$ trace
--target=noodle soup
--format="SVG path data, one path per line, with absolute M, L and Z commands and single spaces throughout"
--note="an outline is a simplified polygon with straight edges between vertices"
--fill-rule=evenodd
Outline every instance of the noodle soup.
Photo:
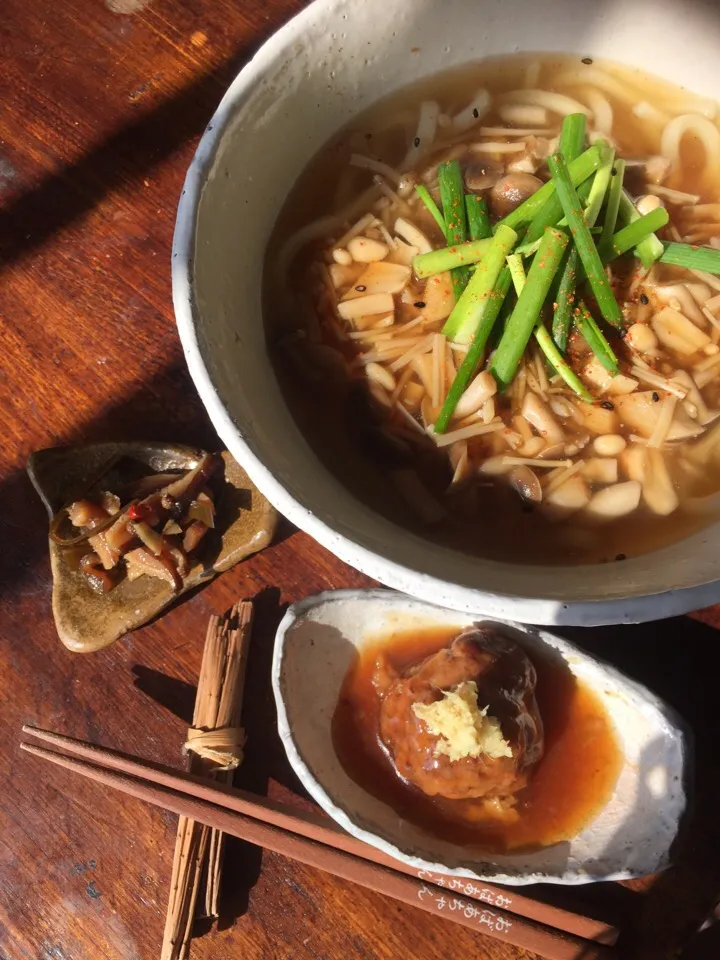
M 720 261 L 720 143 L 715 104 L 626 67 L 565 57 L 512 57 L 435 77 L 381 102 L 343 131 L 313 159 L 288 198 L 268 247 L 264 283 L 266 330 L 278 378 L 296 422 L 320 460 L 359 498 L 387 518 L 435 542 L 491 559 L 537 563 L 597 562 L 634 556 L 677 541 L 717 518 L 720 477 Z M 573 188 L 564 201 L 579 204 L 582 232 L 562 204 L 558 153 Z M 583 129 L 575 160 L 565 151 L 570 117 Z M 587 244 L 602 266 L 593 274 Z

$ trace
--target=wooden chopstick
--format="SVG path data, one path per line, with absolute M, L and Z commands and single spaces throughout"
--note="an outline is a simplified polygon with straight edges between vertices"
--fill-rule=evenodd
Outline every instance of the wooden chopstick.
M 617 927 L 607 922 L 535 900 L 512 889 L 414 869 L 347 833 L 329 818 L 297 809 L 288 805 L 238 789 L 219 784 L 210 785 L 205 778 L 160 764 L 140 759 L 109 748 L 104 748 L 60 734 L 26 725 L 22 731 L 106 768 L 123 772 L 207 801 L 271 824 L 421 879 L 492 906 L 498 906 L 511 912 L 588 940 L 610 945 L 615 943 L 619 935 Z
M 263 820 L 257 820 L 204 799 L 195 792 L 188 794 L 187 775 L 175 779 L 175 788 L 139 778 L 28 743 L 21 743 L 22 749 L 108 786 L 295 859 L 432 913 L 445 917 L 480 932 L 555 960 L 606 960 L 614 954 L 605 946 L 578 938 L 499 909 L 475 904 L 470 900 L 453 896 L 452 892 L 427 881 L 412 878 L 399 872 L 394 860 L 391 867 L 372 862 L 354 854 L 303 836 Z M 97 758 L 108 759 L 105 751 L 43 731 L 25 728 L 25 732 L 50 742 L 59 741 L 68 750 L 79 748 Z M 211 795 L 216 791 L 227 799 L 226 791 L 204 786 Z M 117 764 L 119 760 L 117 753 L 112 759 Z

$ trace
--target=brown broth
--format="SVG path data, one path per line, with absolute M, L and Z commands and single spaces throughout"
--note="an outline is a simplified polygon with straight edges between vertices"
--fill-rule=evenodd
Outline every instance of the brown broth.
M 457 490 L 461 503 L 441 524 L 421 524 L 391 483 L 386 466 L 359 441 L 348 408 L 348 383 L 333 382 L 331 376 L 313 385 L 286 351 L 277 346 L 284 336 L 298 328 L 308 285 L 308 267 L 314 246 L 296 258 L 289 279 L 292 309 L 275 281 L 273 257 L 295 230 L 342 207 L 369 187 L 370 173 L 347 166 L 351 153 L 372 144 L 372 155 L 394 165 L 406 151 L 402 134 L 415 125 L 420 102 L 430 96 L 449 114 L 466 104 L 477 88 L 484 87 L 492 94 L 523 86 L 527 66 L 536 57 L 523 55 L 489 60 L 425 80 L 384 100 L 353 121 L 318 153 L 296 182 L 282 210 L 271 238 L 264 278 L 264 313 L 269 347 L 278 381 L 294 420 L 317 458 L 356 498 L 392 522 L 432 541 L 468 554 L 498 561 L 537 564 L 603 563 L 637 556 L 679 541 L 716 520 L 679 508 L 668 516 L 657 516 L 641 505 L 632 515 L 594 527 L 573 519 L 555 522 L 500 484 L 491 482 Z M 623 157 L 638 157 L 658 153 L 660 131 L 638 121 L 629 105 L 611 98 L 614 113 L 613 136 Z M 720 197 L 720 183 L 704 172 L 702 150 L 686 136 L 681 153 L 682 165 L 669 176 L 666 186 L 700 195 L 703 203 Z M 639 92 L 637 97 L 657 106 L 688 95 L 683 89 L 630 68 L 596 60 L 594 65 Z M 712 460 L 704 475 L 691 479 L 678 467 L 678 453 L 669 450 L 665 456 L 672 481 L 681 501 L 688 496 L 704 496 L 720 489 L 720 459 Z M 430 493 L 443 501 L 452 475 L 444 455 L 422 454 L 417 449 L 413 466 Z M 557 85 L 555 78 L 568 69 L 583 69 L 578 58 L 551 54 L 541 58 L 537 87 L 573 94 L 572 88 Z M 720 384 L 706 388 L 710 406 L 720 406 Z M 482 123 L 491 127 L 501 122 L 494 107 Z M 483 437 L 469 442 L 482 457 Z M 333 346 L 351 356 L 348 346 L 332 341 Z M 422 227 L 432 234 L 432 222 Z M 618 432 L 632 433 L 619 424 Z M 674 268 L 664 268 L 670 279 Z M 360 206 L 356 218 L 367 209 Z
M 415 632 L 398 632 L 373 640 L 363 647 L 345 679 L 333 719 L 332 734 L 336 754 L 348 775 L 368 792 L 394 809 L 399 815 L 433 835 L 453 843 L 477 846 L 490 850 L 533 849 L 572 838 L 588 824 L 609 800 L 622 765 L 622 754 L 611 723 L 599 698 L 589 688 L 577 682 L 560 658 L 532 658 L 538 674 L 536 695 L 545 730 L 545 752 L 532 774 L 528 787 L 518 795 L 519 821 L 508 824 L 489 821 L 478 801 L 431 798 L 400 778 L 378 737 L 380 701 L 372 680 L 380 648 L 396 668 L 402 670 L 443 648 L 457 635 L 457 628 L 447 627 Z

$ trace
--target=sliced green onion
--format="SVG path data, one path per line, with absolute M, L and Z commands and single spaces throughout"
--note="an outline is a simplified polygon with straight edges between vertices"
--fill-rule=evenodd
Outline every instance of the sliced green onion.
M 515 248 L 515 253 L 520 253 L 525 257 L 531 257 L 533 253 L 537 253 L 542 238 L 541 237 L 531 243 L 524 243 L 520 246 Z M 561 221 L 555 226 L 562 227 L 567 227 L 567 217 L 563 217 Z M 578 191 L 578 198 L 583 201 L 583 184 Z M 600 233 L 600 227 L 592 227 L 589 233 Z
M 558 195 L 569 224 L 574 242 L 601 312 L 607 322 L 618 329 L 622 328 L 623 321 L 622 313 L 613 293 L 595 244 L 589 230 L 566 164 L 561 156 L 556 154 L 548 158 L 548 163 Z
M 624 160 L 616 157 L 612 170 L 611 180 L 608 192 L 608 197 L 602 231 L 599 243 L 599 249 L 608 245 L 615 231 L 617 222 L 620 203 L 623 192 L 623 184 L 626 165 Z
M 491 239 L 480 239 L 444 248 L 415 256 L 413 260 L 413 268 L 417 277 L 423 279 L 441 272 L 476 263 L 485 255 L 492 241 Z
M 577 192 L 578 198 L 584 209 L 587 205 L 594 181 L 594 178 L 590 178 L 577 187 Z M 559 227 L 568 227 L 567 218 L 563 216 L 556 224 Z M 561 208 L 560 211 L 562 213 Z
M 584 302 L 581 302 L 575 318 L 575 324 L 577 329 L 583 337 L 593 353 L 604 368 L 614 375 L 619 372 L 619 365 L 618 360 L 612 348 L 588 310 Z
M 540 323 L 535 328 L 535 337 L 546 358 L 569 387 L 586 402 L 593 402 L 592 396 L 579 378 L 570 367 L 561 354 L 544 325 Z
M 585 150 L 586 126 L 586 115 L 581 113 L 565 115 L 562 123 L 559 150 L 568 164 L 577 158 Z
M 445 220 L 437 205 L 426 187 L 422 185 L 415 187 L 416 193 L 422 201 L 435 220 L 447 242 L 447 225 Z
M 521 253 L 515 253 L 507 257 L 507 264 L 510 271 L 512 281 L 516 294 L 519 296 L 526 282 L 526 276 L 523 264 L 523 259 Z
M 536 253 L 539 248 L 541 242 L 541 238 L 531 243 L 525 243 L 517 247 L 515 252 L 525 257 L 528 257 Z
M 517 241 L 517 233 L 509 227 L 500 225 L 489 243 L 488 249 L 471 278 L 464 292 L 455 305 L 442 330 L 444 335 L 455 342 L 468 343 L 472 340 L 487 308 L 500 273 L 505 264 L 506 258 Z
M 556 220 L 542 222 L 541 226 L 535 227 L 534 221 L 549 199 L 555 195 L 555 186 L 553 181 L 548 181 L 530 197 L 504 218 L 500 223 L 515 228 L 524 224 L 533 223 L 525 239 L 530 243 L 542 235 L 546 226 L 554 226 L 562 215 L 562 210 L 558 208 Z M 569 172 L 572 182 L 576 186 L 588 180 L 598 167 L 602 159 L 601 144 L 596 144 L 584 152 L 569 165 Z
M 544 326 L 541 319 L 535 328 L 535 337 L 553 373 L 558 373 L 572 390 L 585 400 L 592 400 L 592 398 L 581 382 L 563 359 Z M 515 253 L 507 259 L 516 293 L 519 297 L 526 283 L 525 270 L 520 254 Z M 573 247 L 571 254 L 575 252 Z
M 569 240 L 568 235 L 553 228 L 546 230 L 540 247 L 534 258 L 524 286 L 495 353 L 490 368 L 502 388 L 507 387 L 515 374 L 519 362 L 530 338 Z
M 462 172 L 458 160 L 453 160 L 442 163 L 438 166 L 438 177 L 442 206 L 442 212 L 447 225 L 446 232 L 446 238 L 449 244 L 456 244 L 464 242 L 467 238 L 467 223 Z M 470 279 L 470 271 L 465 267 L 457 267 L 451 273 L 456 302 L 460 298 Z
M 458 370 L 433 428 L 435 433 L 444 433 L 454 413 L 456 406 L 471 380 L 481 359 L 484 349 L 504 304 L 511 286 L 511 278 L 509 269 L 506 265 L 500 273 L 494 290 L 464 359 Z
M 507 324 L 517 302 L 517 296 L 514 290 L 508 267 L 506 266 L 498 282 L 498 285 L 507 271 L 508 281 L 511 290 L 506 296 L 499 311 L 497 320 L 492 330 L 488 343 L 488 349 L 489 353 L 497 349 Z
M 453 160 L 440 164 L 438 168 L 438 181 L 440 190 L 443 215 L 447 226 L 446 235 L 449 242 L 457 243 L 465 241 L 467 234 L 467 223 L 464 196 L 462 171 L 458 160 Z
M 595 174 L 585 210 L 585 221 L 591 229 L 596 224 L 611 181 L 614 158 L 614 150 L 609 148 L 607 157 Z
M 556 304 L 553 316 L 552 327 L 553 340 L 559 349 L 564 352 L 566 348 L 572 323 L 572 318 L 575 296 L 579 258 L 576 248 L 572 246 L 568 252 L 561 275 L 556 297 Z
M 467 194 L 465 198 L 466 212 L 470 238 L 472 240 L 476 240 L 488 238 L 492 236 L 492 229 L 486 200 L 484 196 L 479 196 L 472 194 Z
M 659 207 L 633 221 L 615 233 L 608 248 L 602 248 L 600 252 L 602 261 L 606 263 L 620 256 L 634 248 L 638 248 L 645 240 L 654 235 L 655 231 L 666 225 L 669 221 L 669 213 L 664 207 Z
M 663 255 L 663 245 L 657 237 L 653 235 L 647 237 L 638 244 L 635 251 L 645 268 L 649 269 L 655 261 Z M 624 223 L 631 224 L 639 219 L 641 215 L 637 210 L 624 189 L 620 198 L 619 216 Z
M 525 238 L 526 242 L 531 242 L 541 237 L 547 227 L 559 225 L 563 214 L 563 209 L 556 192 L 554 183 L 552 179 L 533 195 L 534 197 L 549 186 L 554 188 L 547 194 L 547 198 L 533 217 Z M 604 141 L 600 141 L 574 161 L 568 168 L 573 184 L 578 188 L 580 196 L 586 196 L 585 189 L 589 195 L 591 187 L 590 183 L 584 186 L 603 161 L 607 145 Z M 577 177 L 573 171 L 580 171 Z
M 672 242 L 664 245 L 664 252 L 660 258 L 661 262 L 676 266 L 717 275 L 720 275 L 720 251 L 709 247 L 701 246 L 694 246 L 689 244 Z

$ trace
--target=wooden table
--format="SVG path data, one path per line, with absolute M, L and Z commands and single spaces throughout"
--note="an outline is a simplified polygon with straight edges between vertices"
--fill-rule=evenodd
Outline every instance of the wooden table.
M 24 473 L 25 460 L 35 448 L 96 439 L 167 439 L 212 446 L 217 442 L 185 369 L 172 314 L 168 261 L 177 197 L 199 135 L 232 77 L 265 38 L 304 4 L 297 0 L 3 0 L 0 16 L 0 327 L 2 331 L 0 485 L 0 696 L 4 733 L 0 747 L 0 960 L 148 960 L 159 955 L 176 818 L 96 788 L 17 752 L 17 740 L 23 721 L 50 727 L 163 762 L 176 763 L 191 710 L 207 618 L 241 597 L 257 598 L 257 617 L 249 672 L 246 721 L 250 736 L 243 783 L 284 799 L 301 793 L 276 735 L 269 671 L 274 630 L 287 603 L 316 591 L 370 583 L 286 523 L 272 548 L 236 568 L 147 627 L 103 652 L 86 657 L 69 654 L 58 642 L 51 616 L 46 516 Z M 642 627 L 563 631 L 650 684 L 681 711 L 696 730 L 698 805 L 676 867 L 654 882 L 633 884 L 625 956 L 650 960 L 673 955 L 718 957 L 717 927 L 693 936 L 720 896 L 720 790 L 717 685 L 720 674 L 719 613 L 707 610 L 704 615 Z M 430 958 L 476 957 L 519 960 L 530 955 L 414 911 L 274 856 L 231 842 L 222 928 L 195 941 L 195 960 Z M 617 898 L 618 888 L 604 884 L 590 893 Z

